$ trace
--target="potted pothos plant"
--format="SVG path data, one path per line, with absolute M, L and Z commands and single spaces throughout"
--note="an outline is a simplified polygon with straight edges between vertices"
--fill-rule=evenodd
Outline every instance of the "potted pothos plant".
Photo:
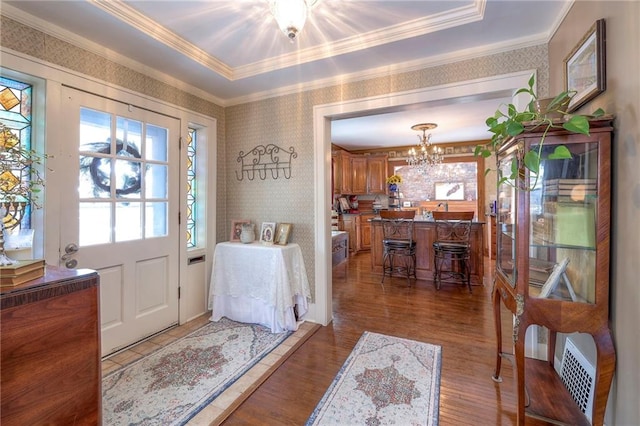
M 525 131 L 526 126 L 532 126 L 541 131 L 542 135 L 536 147 L 525 153 L 523 158 L 524 166 L 535 178 L 528 188 L 519 176 L 517 161 L 512 162 L 510 175 L 505 177 L 498 168 L 498 184 L 507 183 L 524 190 L 530 190 L 536 187 L 539 175 L 541 161 L 545 159 L 569 159 L 573 157 L 567 147 L 563 145 L 556 146 L 553 152 L 549 154 L 546 158 L 542 158 L 543 147 L 547 133 L 554 128 L 563 128 L 572 132 L 589 135 L 589 118 L 601 117 L 605 114 L 601 108 L 590 115 L 572 115 L 567 112 L 567 108 L 571 99 L 576 93 L 575 91 L 564 91 L 544 102 L 538 97 L 533 88 L 535 81 L 535 75 L 531 75 L 527 87 L 518 89 L 515 94 L 527 93 L 532 100 L 523 111 L 519 111 L 513 104 L 501 105 L 492 116 L 486 119 L 488 130 L 493 134 L 489 143 L 476 146 L 474 154 L 485 158 L 490 156 L 495 152 L 508 140 L 521 134 Z

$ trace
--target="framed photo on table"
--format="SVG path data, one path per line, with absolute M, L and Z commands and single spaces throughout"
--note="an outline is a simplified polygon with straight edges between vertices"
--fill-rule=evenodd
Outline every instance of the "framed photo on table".
M 274 242 L 276 227 L 276 222 L 263 222 L 261 226 L 260 237 L 260 241 L 264 244 L 273 244 Z
M 231 224 L 231 228 L 230 241 L 235 242 L 240 242 L 240 235 L 242 231 L 242 225 L 245 224 L 249 224 L 252 222 L 249 220 L 232 220 Z
M 277 227 L 276 235 L 275 240 L 275 244 L 280 245 L 286 245 L 288 244 L 291 231 L 293 225 L 289 223 L 279 223 Z
M 571 98 L 567 112 L 571 113 L 604 91 L 606 87 L 606 75 L 605 26 L 605 20 L 599 18 L 564 60 L 565 76 L 565 90 L 576 94 Z

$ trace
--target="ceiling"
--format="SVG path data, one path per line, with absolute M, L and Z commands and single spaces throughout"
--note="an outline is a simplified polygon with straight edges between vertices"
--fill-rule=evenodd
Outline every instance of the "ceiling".
M 20 1 L 2 0 L 2 14 L 224 106 L 228 106 L 286 94 L 439 65 L 548 42 L 574 0 L 424 0 L 420 1 L 320 0 L 312 9 L 306 24 L 295 43 L 290 43 L 271 16 L 267 0 L 146 0 Z M 487 135 L 483 120 L 508 98 L 509 93 L 496 93 L 483 99 L 458 98 L 375 115 L 337 120 L 332 123 L 332 142 L 349 150 L 411 145 L 418 141 L 411 127 L 415 123 L 434 122 L 439 126 L 432 131 L 434 143 L 485 139 Z

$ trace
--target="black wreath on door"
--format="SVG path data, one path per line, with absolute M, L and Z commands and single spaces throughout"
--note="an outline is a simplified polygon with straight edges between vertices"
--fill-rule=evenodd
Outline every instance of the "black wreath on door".
M 88 172 L 95 187 L 94 192 L 103 192 L 110 193 L 111 183 L 111 175 L 107 170 L 111 167 L 100 167 L 107 162 L 113 161 L 112 157 L 103 157 L 87 156 L 82 158 L 81 163 L 81 170 Z M 120 187 L 116 188 L 116 196 L 122 196 L 139 193 L 141 189 L 141 179 L 142 167 L 140 161 L 128 161 L 130 171 L 125 177 Z M 116 154 L 121 162 L 125 158 L 141 159 L 141 155 L 136 146 L 130 143 L 126 144 L 123 141 L 117 140 L 116 145 Z M 105 142 L 98 142 L 87 144 L 82 147 L 82 151 L 88 151 L 99 154 L 111 154 L 111 143 L 109 140 Z

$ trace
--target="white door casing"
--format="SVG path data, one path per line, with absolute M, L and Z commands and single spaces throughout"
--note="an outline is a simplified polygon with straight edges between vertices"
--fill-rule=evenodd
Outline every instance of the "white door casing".
M 325 326 L 332 321 L 332 295 L 331 262 L 330 208 L 326 201 L 331 198 L 331 121 L 343 117 L 371 114 L 376 111 L 397 109 L 409 105 L 415 105 L 432 101 L 448 101 L 454 103 L 466 97 L 487 98 L 504 97 L 507 92 L 511 97 L 518 88 L 525 86 L 531 76 L 537 70 L 525 70 L 512 73 L 418 89 L 404 92 L 396 92 L 370 97 L 313 106 L 314 153 L 314 181 L 316 182 L 314 196 L 315 232 L 315 302 L 310 306 L 308 317 Z M 514 97 L 513 104 L 522 105 L 522 94 Z
M 179 228 L 178 218 L 179 189 L 179 147 L 180 123 L 178 119 L 65 87 L 61 96 L 67 147 L 59 164 L 63 165 L 61 182 L 69 191 L 61 191 L 62 218 L 60 228 L 60 266 L 96 269 L 100 275 L 100 304 L 102 331 L 102 354 L 106 355 L 168 327 L 178 322 Z

